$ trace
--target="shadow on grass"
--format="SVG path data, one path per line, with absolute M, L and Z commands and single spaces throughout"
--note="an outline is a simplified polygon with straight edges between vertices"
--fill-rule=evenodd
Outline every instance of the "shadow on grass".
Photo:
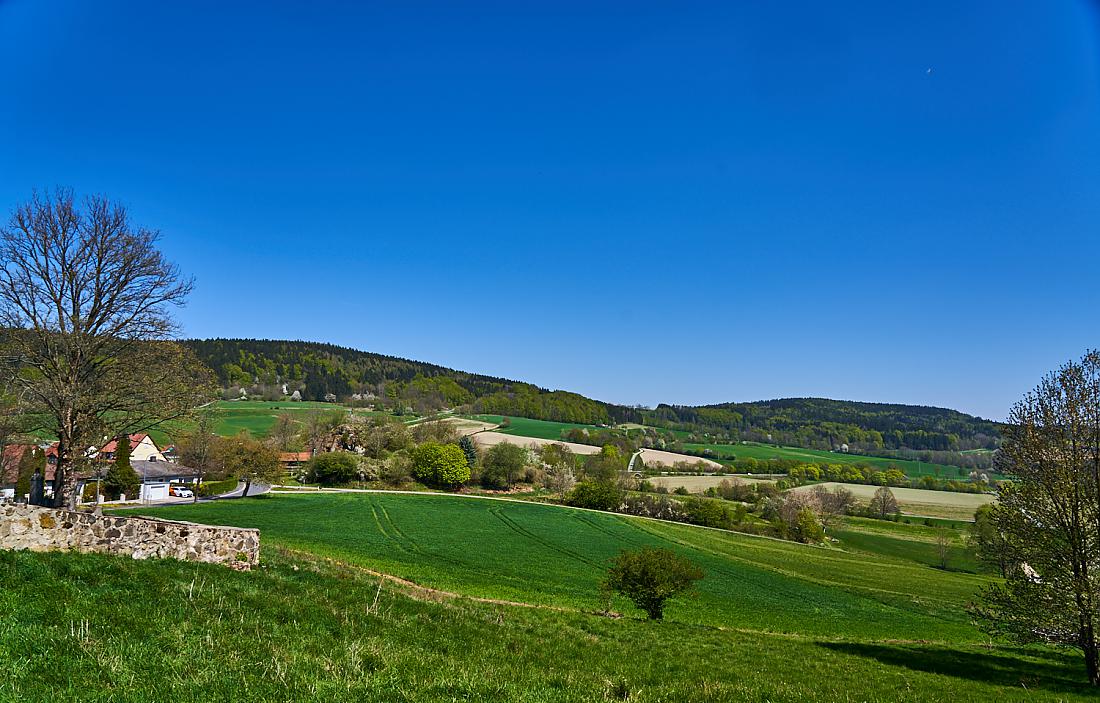
M 1093 695 L 1097 693 L 1096 689 L 1088 685 L 1082 659 L 1062 653 L 1037 650 L 1011 649 L 1020 656 L 1005 655 L 1005 650 L 968 650 L 930 645 L 917 645 L 819 642 L 818 646 L 837 652 L 873 659 L 888 665 L 902 667 L 916 671 L 960 678 L 1001 686 Z

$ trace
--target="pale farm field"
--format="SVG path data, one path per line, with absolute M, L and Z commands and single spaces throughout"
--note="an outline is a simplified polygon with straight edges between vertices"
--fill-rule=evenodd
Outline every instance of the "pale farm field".
M 482 431 L 471 435 L 474 442 L 481 446 L 489 447 L 502 443 L 509 443 L 532 449 L 537 449 L 550 444 L 560 444 L 565 446 L 576 454 L 589 455 L 599 453 L 601 448 L 595 446 L 554 440 L 513 435 L 490 431 Z
M 774 479 L 760 478 L 741 475 L 733 476 L 727 475 L 725 476 L 662 476 L 646 477 L 648 481 L 655 485 L 662 486 L 670 490 L 682 487 L 691 493 L 703 493 L 706 489 L 718 486 L 722 481 L 739 482 L 770 482 Z
M 596 446 L 549 439 L 527 437 L 490 431 L 474 431 L 477 433 L 469 433 L 477 445 L 489 447 L 504 442 L 532 449 L 536 449 L 551 444 L 560 444 L 567 447 L 576 454 L 585 455 L 591 455 L 599 453 L 601 448 Z M 671 466 L 679 462 L 688 462 L 693 463 L 702 462 L 710 466 L 721 469 L 721 465 L 716 462 L 696 457 L 659 450 L 644 449 L 641 456 L 646 466 Z
M 442 421 L 454 426 L 458 433 L 462 436 L 468 436 L 494 429 L 498 426 L 491 423 L 470 419 L 453 417 L 443 419 Z
M 659 465 L 664 466 L 672 466 L 680 462 L 687 462 L 693 464 L 700 462 L 716 470 L 723 470 L 722 465 L 717 462 L 707 459 L 655 449 L 643 449 L 641 457 L 646 466 L 651 467 Z
M 995 501 L 995 496 L 987 494 L 974 494 L 906 488 L 890 488 L 894 495 L 903 514 L 959 519 L 972 519 L 976 508 Z M 853 493 L 860 502 L 869 502 L 878 486 L 854 484 L 824 483 L 826 487 L 842 486 Z M 799 491 L 812 490 L 813 486 L 803 486 L 792 490 Z

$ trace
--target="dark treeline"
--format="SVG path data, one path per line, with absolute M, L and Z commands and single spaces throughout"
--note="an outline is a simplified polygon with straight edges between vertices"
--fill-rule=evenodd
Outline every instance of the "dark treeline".
M 1001 431 L 998 424 L 956 411 L 942 408 L 808 398 L 786 399 L 694 407 L 662 405 L 653 410 L 633 408 L 616 408 L 611 419 L 621 422 L 628 421 L 690 432 L 711 434 L 718 440 L 746 440 L 830 450 L 846 444 L 851 452 L 908 458 L 897 452 L 903 450 L 946 452 L 997 448 Z
M 297 391 L 301 400 L 333 400 L 367 403 L 401 411 L 428 412 L 444 408 L 461 408 L 470 412 L 599 425 L 631 422 L 690 433 L 695 441 L 734 442 L 745 440 L 829 450 L 847 447 L 849 452 L 912 459 L 912 452 L 922 452 L 922 460 L 962 465 L 960 451 L 997 448 L 1001 431 L 996 423 L 943 408 L 801 398 L 693 407 L 661 405 L 654 409 L 607 404 L 564 391 L 551 391 L 527 383 L 459 371 L 432 364 L 313 342 L 264 340 L 214 339 L 184 341 L 216 374 L 226 398 L 249 397 L 277 400 Z M 978 467 L 987 460 L 975 458 L 972 463 Z

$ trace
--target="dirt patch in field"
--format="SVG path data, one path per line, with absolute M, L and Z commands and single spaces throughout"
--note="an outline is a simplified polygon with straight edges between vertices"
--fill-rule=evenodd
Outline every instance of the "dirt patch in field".
M 547 439 L 518 436 L 489 431 L 473 434 L 473 439 L 478 445 L 490 447 L 502 443 L 508 443 L 532 449 L 536 449 L 551 444 L 563 444 L 576 454 L 587 455 L 599 453 L 601 448 L 595 446 Z
M 681 462 L 685 462 L 693 464 L 702 463 L 716 470 L 720 470 L 724 467 L 717 462 L 707 459 L 660 450 L 650 449 L 643 449 L 641 457 L 647 466 L 672 466 Z
M 457 432 L 462 436 L 467 436 L 486 431 L 495 429 L 497 425 L 490 423 L 471 419 L 452 417 L 441 420 L 454 426 Z

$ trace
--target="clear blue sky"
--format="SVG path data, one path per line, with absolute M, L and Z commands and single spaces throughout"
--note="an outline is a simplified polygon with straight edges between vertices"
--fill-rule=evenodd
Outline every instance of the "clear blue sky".
M 181 3 L 0 1 L 0 208 L 7 211 L 37 188 L 65 185 L 127 202 L 139 222 L 163 230 L 163 247 L 198 284 L 181 320 L 186 335 L 297 338 L 325 341 L 524 380 L 621 403 L 704 403 L 807 395 L 947 406 L 997 418 L 1046 371 L 1100 343 L 1100 24 L 1093 4 L 1067 1 L 755 3 L 540 3 Z

